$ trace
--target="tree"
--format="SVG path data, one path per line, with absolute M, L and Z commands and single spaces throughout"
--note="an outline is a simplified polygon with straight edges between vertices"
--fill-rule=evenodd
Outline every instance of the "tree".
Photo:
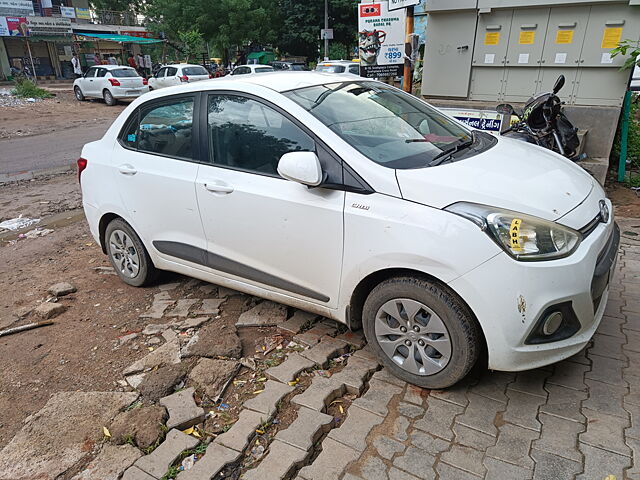
M 204 44 L 203 40 L 202 35 L 199 31 L 195 30 L 190 30 L 188 31 L 177 31 L 178 37 L 184 48 L 186 56 L 186 63 L 188 63 L 191 57 L 197 57 L 202 51 Z
M 142 0 L 90 0 L 90 4 L 93 9 L 100 10 L 125 11 L 136 11 L 141 7 Z
M 324 2 L 317 0 L 310 2 L 306 0 L 280 0 L 280 6 L 283 21 L 282 32 L 278 44 L 281 50 L 292 55 L 299 55 L 304 56 L 313 61 L 319 57 L 321 48 L 320 29 L 324 27 Z M 344 45 L 347 49 L 347 53 L 352 52 L 356 44 L 357 22 L 357 10 L 358 0 L 329 0 L 329 25 L 334 31 L 334 38 L 333 42 Z

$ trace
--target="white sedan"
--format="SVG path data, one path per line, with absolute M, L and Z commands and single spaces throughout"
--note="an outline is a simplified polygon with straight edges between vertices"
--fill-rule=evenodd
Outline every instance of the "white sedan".
M 236 66 L 233 70 L 231 74 L 235 76 L 238 75 L 245 75 L 261 73 L 267 73 L 276 71 L 272 66 L 268 65 L 254 64 L 249 65 L 244 65 Z
M 150 93 L 128 105 L 101 140 L 85 145 L 78 163 L 85 213 L 92 233 L 124 283 L 140 287 L 152 282 L 159 270 L 169 270 L 329 317 L 355 328 L 362 326 L 370 346 L 383 364 L 403 380 L 428 388 L 445 388 L 464 378 L 476 363 L 485 357 L 491 370 L 519 371 L 557 362 L 580 352 L 598 329 L 608 299 L 610 277 L 616 261 L 620 235 L 604 190 L 587 172 L 564 157 L 534 145 L 469 129 L 416 97 L 381 82 L 313 72 L 285 72 L 197 83 Z
M 173 64 L 161 67 L 154 76 L 149 79 L 149 85 L 152 90 L 194 82 L 209 79 L 214 77 L 201 65 L 183 64 Z
M 107 105 L 112 106 L 116 104 L 119 99 L 128 99 L 135 98 L 149 91 L 148 83 L 147 79 L 140 76 L 136 70 L 130 67 L 114 65 L 98 65 L 89 68 L 84 76 L 75 80 L 73 86 L 75 96 L 77 100 L 82 101 L 86 98 L 103 98 Z

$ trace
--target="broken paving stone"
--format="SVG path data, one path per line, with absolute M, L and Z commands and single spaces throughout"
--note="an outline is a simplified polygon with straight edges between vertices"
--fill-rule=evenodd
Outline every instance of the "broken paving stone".
M 126 382 L 133 388 L 137 388 L 142 381 L 146 375 L 146 373 L 140 373 L 138 374 L 130 375 L 125 377 Z
M 161 365 L 180 364 L 180 352 L 177 338 L 175 336 L 166 343 L 148 354 L 141 359 L 135 362 L 124 370 L 124 375 L 128 375 L 141 372 Z
M 233 327 L 221 329 L 219 325 L 213 324 L 209 324 L 204 327 L 197 333 L 192 338 L 182 349 L 181 354 L 183 358 L 194 356 L 213 358 L 218 357 L 237 358 L 241 358 L 242 348 L 241 341 Z
M 202 304 L 200 308 L 193 313 L 199 315 L 218 315 L 221 304 L 225 302 L 226 298 L 220 299 L 206 299 L 202 300 Z
M 345 342 L 341 340 L 326 336 L 321 339 L 322 340 L 311 348 L 300 353 L 304 357 L 314 362 L 323 368 L 327 367 L 331 358 L 345 353 L 348 349 L 349 345 Z
M 155 300 L 155 298 L 150 308 L 145 312 L 139 315 L 140 318 L 147 318 L 158 319 L 162 318 L 167 308 L 176 302 L 172 300 Z
M 94 267 L 94 270 L 98 273 L 104 275 L 117 275 L 113 267 L 107 266 L 97 266 L 99 267 Z
M 169 418 L 167 422 L 167 428 L 171 429 L 176 428 L 182 430 L 197 424 L 203 421 L 205 417 L 205 411 L 196 405 L 193 396 L 196 390 L 192 387 L 160 399 L 160 404 L 167 408 L 169 414 Z
M 131 440 L 141 449 L 145 449 L 155 444 L 162 434 L 164 430 L 163 426 L 167 419 L 167 414 L 165 408 L 160 406 L 144 406 L 126 411 L 117 415 L 109 427 L 112 441 L 118 444 L 123 444 L 127 443 Z
M 0 453 L 0 478 L 17 480 L 44 479 L 57 478 L 78 462 L 88 457 L 94 445 L 103 439 L 102 427 L 107 425 L 118 412 L 135 401 L 138 393 L 100 392 L 61 392 L 53 395 L 42 409 L 27 419 L 23 427 L 4 448 Z
M 176 282 L 172 283 L 170 283 L 159 285 L 158 289 L 159 288 L 162 292 L 164 292 L 176 289 L 177 288 L 180 286 L 180 283 Z
M 76 287 L 71 284 L 67 282 L 60 282 L 49 287 L 48 292 L 52 295 L 56 297 L 64 296 L 73 293 L 77 291 Z
M 171 300 L 171 296 L 168 292 L 164 291 L 161 292 L 156 294 L 154 294 L 154 301 L 167 300 Z
M 210 399 L 216 401 L 223 392 L 228 383 L 234 378 L 240 366 L 238 362 L 235 361 L 201 358 L 189 374 L 189 380 Z
M 335 325 L 331 326 L 327 325 L 323 323 L 318 323 L 310 329 L 303 333 L 294 336 L 293 341 L 301 344 L 310 347 L 319 343 L 321 339 L 325 336 L 330 336 L 336 333 L 337 329 Z
M 170 317 L 186 317 L 189 315 L 189 311 L 192 306 L 199 302 L 199 299 L 179 299 L 174 309 L 166 314 Z
M 149 324 L 147 325 L 146 325 L 142 332 L 143 335 L 155 335 L 159 334 L 163 332 L 171 326 L 168 324 Z
M 292 317 L 282 323 L 278 324 L 278 328 L 297 334 L 301 331 L 302 327 L 320 318 L 320 315 L 300 310 L 296 310 Z
M 175 391 L 174 387 L 182 381 L 190 367 L 190 363 L 181 363 L 179 364 L 162 366 L 147 373 L 143 379 L 136 388 L 137 388 L 145 402 L 155 403 L 161 398 L 171 394 Z
M 138 333 L 129 333 L 131 334 L 124 335 L 118 338 L 118 345 L 121 346 L 138 337 Z
M 277 380 L 283 383 L 293 382 L 302 371 L 312 368 L 315 364 L 314 362 L 303 357 L 298 353 L 292 353 L 284 362 L 277 366 L 272 367 L 265 371 L 265 375 L 269 378 Z
M 353 346 L 354 348 L 359 349 L 363 348 L 366 344 L 366 339 L 361 331 L 354 332 L 352 331 L 348 331 L 335 337 L 346 342 Z
M 206 317 L 189 318 L 182 322 L 175 324 L 175 327 L 181 330 L 187 330 L 193 328 L 198 328 L 205 324 L 206 322 L 210 320 L 210 317 L 204 316 Z
M 263 301 L 250 310 L 241 314 L 236 324 L 237 327 L 271 326 L 275 326 L 281 323 L 286 319 L 287 311 L 286 307 L 284 305 L 269 301 Z
M 243 407 L 264 414 L 269 418 L 275 414 L 279 403 L 287 394 L 294 390 L 293 386 L 286 385 L 273 380 L 268 380 L 265 385 L 264 390 L 251 399 L 245 401 Z
M 197 438 L 187 435 L 176 429 L 172 429 L 168 433 L 164 441 L 151 454 L 143 456 L 136 461 L 134 466 L 151 475 L 159 479 L 163 477 L 171 464 L 175 461 L 184 450 L 195 448 L 199 442 Z
M 287 428 L 278 432 L 275 438 L 278 440 L 306 451 L 311 450 L 319 438 L 330 429 L 333 421 L 333 417 L 317 411 L 300 406 L 297 417 L 291 425 Z
M 142 454 L 137 448 L 128 444 L 117 446 L 109 444 L 105 444 L 97 455 L 87 466 L 82 472 L 74 476 L 71 480 L 118 480 L 124 471 L 132 465 Z
M 249 442 L 256 432 L 255 431 L 262 423 L 270 419 L 264 414 L 250 410 L 243 409 L 240 412 L 237 422 L 226 432 L 218 436 L 214 442 L 218 444 L 240 452 L 244 451 Z
M 50 319 L 55 317 L 66 311 L 67 307 L 61 304 L 57 303 L 44 302 L 34 309 L 36 314 L 44 319 Z

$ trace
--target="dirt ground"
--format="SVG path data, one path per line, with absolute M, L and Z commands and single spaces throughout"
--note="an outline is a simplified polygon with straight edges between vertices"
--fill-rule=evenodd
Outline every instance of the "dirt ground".
M 118 115 L 128 104 L 120 103 L 113 107 L 107 107 L 102 100 L 90 100 L 82 102 L 76 101 L 70 86 L 68 91 L 56 89 L 54 98 L 17 106 L 0 108 L 0 139 L 8 139 L 18 137 L 42 134 L 83 125 L 89 122 L 94 122 L 98 120 L 115 119 Z M 34 122 L 35 117 L 38 121 Z
M 614 181 L 609 181 L 607 184 L 607 193 L 615 206 L 615 215 L 621 217 L 640 218 L 640 191 L 634 191 Z

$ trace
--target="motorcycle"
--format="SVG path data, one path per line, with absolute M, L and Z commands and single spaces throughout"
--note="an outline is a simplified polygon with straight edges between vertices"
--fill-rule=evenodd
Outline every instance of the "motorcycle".
M 519 119 L 501 134 L 535 144 L 556 152 L 575 162 L 586 159 L 587 154 L 578 154 L 579 143 L 578 130 L 564 114 L 563 103 L 557 95 L 565 83 L 565 77 L 561 74 L 555 84 L 552 92 L 538 94 L 530 98 L 526 103 L 522 112 L 517 114 L 512 104 L 501 104 L 496 107 L 497 112 L 510 117 L 515 114 Z

